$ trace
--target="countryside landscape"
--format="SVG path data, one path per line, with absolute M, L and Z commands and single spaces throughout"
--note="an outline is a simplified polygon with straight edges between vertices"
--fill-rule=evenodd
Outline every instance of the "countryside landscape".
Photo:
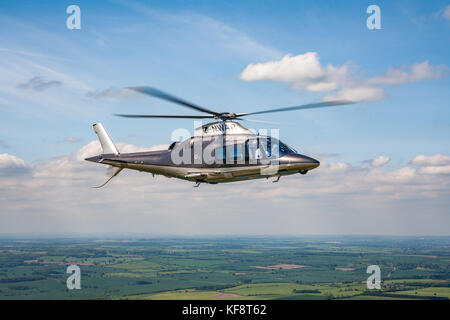
M 285 299 L 359 299 L 425 299 L 448 300 L 450 296 L 450 237 L 411 237 L 315 236 L 293 237 L 164 237 L 152 238 L 144 235 L 98 236 L 69 236 L 53 237 L 25 236 L 3 236 L 0 240 L 0 299 L 150 299 L 154 300 L 191 299 L 221 300 L 226 299 L 246 300 Z M 67 267 L 73 264 L 79 265 L 81 272 L 81 289 L 69 290 L 65 284 L 70 274 L 66 273 Z M 368 265 L 378 265 L 381 270 L 381 289 L 368 289 L 366 283 L 370 274 L 366 273 Z

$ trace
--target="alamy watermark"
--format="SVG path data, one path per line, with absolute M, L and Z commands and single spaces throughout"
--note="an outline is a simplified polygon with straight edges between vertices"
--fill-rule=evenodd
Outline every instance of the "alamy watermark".
M 368 5 L 366 12 L 368 14 L 372 14 L 367 18 L 366 22 L 366 25 L 369 30 L 377 30 L 381 29 L 381 10 L 379 6 L 377 5 L 370 5 L 369 7 Z
M 367 288 L 370 289 L 381 289 L 381 271 L 379 266 L 377 265 L 371 265 L 367 267 L 366 273 L 372 274 L 367 278 Z
M 71 5 L 67 7 L 66 12 L 66 13 L 71 15 L 66 19 L 66 25 L 69 30 L 77 29 L 81 29 L 81 10 L 79 6 L 77 5 Z
M 67 289 L 71 290 L 76 289 L 81 289 L 81 271 L 78 265 L 69 265 L 66 272 L 67 273 L 71 274 L 67 279 L 66 283 Z

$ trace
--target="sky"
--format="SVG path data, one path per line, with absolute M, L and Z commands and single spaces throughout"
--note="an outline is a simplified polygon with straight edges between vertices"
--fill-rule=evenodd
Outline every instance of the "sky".
M 281 235 L 336 234 L 450 235 L 450 3 L 445 1 L 142 1 L 6 1 L 0 4 L 0 233 L 27 232 L 133 232 L 182 235 L 213 234 L 277 234 Z M 115 117 L 114 113 L 194 114 L 196 112 L 157 99 L 128 93 L 121 88 L 145 85 L 152 86 L 219 112 L 248 112 L 336 99 L 345 99 L 358 102 L 348 106 L 259 115 L 250 119 L 289 123 L 283 125 L 243 124 L 252 129 L 279 129 L 280 139 L 300 152 L 320 160 L 321 166 L 305 175 L 283 177 L 276 185 L 269 179 L 193 188 L 189 182 L 125 170 L 107 186 L 98 190 L 90 187 L 100 184 L 112 171 L 82 159 L 102 152 L 91 125 L 100 121 L 123 153 L 164 148 L 170 143 L 173 131 L 183 127 L 193 134 L 194 125 L 191 120 L 168 120 L 126 119 Z M 81 10 L 81 29 L 68 29 L 66 8 L 75 3 Z M 381 29 L 368 29 L 366 8 L 374 4 L 380 8 Z

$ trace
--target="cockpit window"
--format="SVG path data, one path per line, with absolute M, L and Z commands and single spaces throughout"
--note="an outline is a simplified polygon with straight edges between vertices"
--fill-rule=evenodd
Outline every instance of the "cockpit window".
M 270 137 L 266 138 L 268 158 L 277 158 L 283 156 L 287 154 L 296 153 L 295 150 L 292 149 L 285 144 L 278 140 L 274 138 Z
M 248 150 L 249 158 L 252 159 L 273 158 L 277 158 L 287 154 L 296 153 L 296 151 L 288 146 L 277 139 L 270 137 L 257 137 L 248 141 Z
M 285 154 L 293 153 L 297 153 L 298 152 L 294 149 L 288 146 L 280 141 L 280 153 Z

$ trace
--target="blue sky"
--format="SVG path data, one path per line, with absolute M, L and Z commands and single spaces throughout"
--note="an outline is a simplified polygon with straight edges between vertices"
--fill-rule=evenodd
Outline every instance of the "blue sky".
M 112 113 L 194 113 L 181 107 L 146 97 L 127 98 L 114 93 L 119 87 L 148 84 L 198 104 L 220 111 L 243 112 L 314 102 L 363 85 L 378 90 L 378 95 L 351 106 L 257 116 L 253 119 L 295 123 L 279 127 L 281 139 L 302 153 L 317 156 L 324 164 L 343 163 L 357 170 L 382 155 L 390 159 L 380 170 L 395 172 L 409 166 L 417 156 L 449 155 L 450 151 L 450 76 L 450 18 L 447 1 L 223 1 L 148 1 L 144 2 L 122 1 L 2 1 L 0 5 L 0 120 L 0 152 L 21 159 L 30 171 L 48 164 L 51 159 L 69 157 L 95 139 L 91 124 L 101 121 L 115 141 L 145 147 L 169 143 L 172 131 L 177 128 L 194 129 L 190 120 L 130 120 L 113 117 Z M 262 64 L 258 68 L 267 68 L 267 63 L 280 61 L 288 54 L 292 57 L 302 56 L 312 52 L 323 70 L 330 66 L 336 69 L 348 67 L 344 77 L 336 79 L 334 73 L 328 76 L 339 85 L 335 90 L 323 91 L 309 90 L 305 79 L 283 80 L 284 75 L 268 74 L 255 80 L 246 81 L 242 73 L 251 64 Z M 381 30 L 368 30 L 366 26 L 366 9 L 371 3 L 381 7 Z M 76 3 L 81 9 L 81 30 L 66 29 L 66 7 Z M 440 193 L 434 211 L 438 222 L 448 221 L 446 194 Z M 448 175 L 443 174 L 438 180 L 428 181 L 427 190 L 438 184 L 448 183 Z M 424 62 L 425 71 L 415 76 L 411 70 Z M 248 127 L 261 129 L 265 126 L 252 123 Z M 392 75 L 402 72 L 406 74 L 400 79 Z

